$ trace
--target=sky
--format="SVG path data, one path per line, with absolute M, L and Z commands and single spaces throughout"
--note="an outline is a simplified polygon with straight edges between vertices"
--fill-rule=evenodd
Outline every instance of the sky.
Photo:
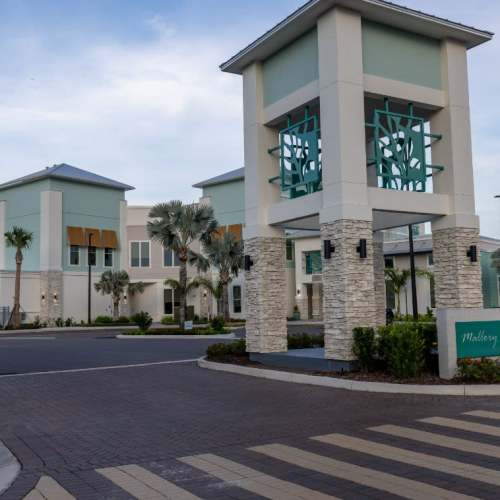
M 243 165 L 242 88 L 240 77 L 220 72 L 219 65 L 301 5 L 303 0 L 72 0 L 0 0 L 0 183 L 57 163 L 68 163 L 135 186 L 136 190 L 126 194 L 130 204 L 151 204 L 172 199 L 180 199 L 187 202 L 198 199 L 200 191 L 191 187 L 194 183 Z M 469 70 L 476 198 L 476 206 L 481 219 L 481 234 L 500 238 L 500 200 L 492 197 L 500 192 L 500 39 L 469 51 Z M 500 2 L 488 0 L 406 0 L 401 4 L 500 34 Z

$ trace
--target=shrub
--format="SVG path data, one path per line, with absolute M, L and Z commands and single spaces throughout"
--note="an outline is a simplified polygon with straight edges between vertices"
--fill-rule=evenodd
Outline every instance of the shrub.
M 176 324 L 178 323 L 173 317 L 169 316 L 163 316 L 161 320 L 161 324 L 168 325 L 172 324 Z
M 425 347 L 425 342 L 418 326 L 414 324 L 409 323 L 407 324 L 395 324 L 391 326 L 390 341 L 390 345 L 388 361 L 389 368 L 392 374 L 396 377 L 402 379 L 415 377 L 420 374 L 425 365 L 424 353 Z
M 70 327 L 74 326 L 74 322 L 73 318 L 70 317 L 65 320 L 65 325 L 66 327 Z
M 464 382 L 474 382 L 491 383 L 500 382 L 500 365 L 491 359 L 486 358 L 482 358 L 478 360 L 473 360 L 469 358 L 458 360 L 458 375 Z
M 122 324 L 126 324 L 130 323 L 130 319 L 126 316 L 120 316 L 117 321 L 118 323 Z
M 55 320 L 55 326 L 58 327 L 62 327 L 64 326 L 64 322 L 63 318 L 60 317 Z
M 133 323 L 134 322 L 139 327 L 140 331 L 147 331 L 151 325 L 153 321 L 153 320 L 149 313 L 147 312 L 141 311 L 131 317 Z
M 112 324 L 113 322 L 113 318 L 110 316 L 102 315 L 100 315 L 96 317 L 94 321 L 97 324 Z
M 210 324 L 212 329 L 215 331 L 220 332 L 224 331 L 225 322 L 224 321 L 223 317 L 217 316 L 212 319 Z
M 233 356 L 246 356 L 246 343 L 244 339 L 240 339 L 231 343 L 221 343 L 213 344 L 208 347 L 206 352 L 208 359 L 217 360 L 229 360 Z
M 361 369 L 368 372 L 374 368 L 376 355 L 376 347 L 375 332 L 373 328 L 367 327 L 358 327 L 353 329 L 353 352 L 359 362 Z
M 300 334 L 294 335 L 289 336 L 287 340 L 288 344 L 288 349 L 299 349 L 316 347 L 320 347 L 324 346 L 324 339 L 323 335 L 311 335 L 304 333 Z

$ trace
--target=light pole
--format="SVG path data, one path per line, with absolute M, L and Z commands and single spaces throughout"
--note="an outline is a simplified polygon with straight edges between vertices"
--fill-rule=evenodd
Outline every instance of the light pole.
M 418 304 L 417 300 L 416 279 L 415 261 L 414 248 L 413 235 L 412 226 L 411 223 L 408 227 L 409 233 L 409 243 L 410 263 L 411 285 L 412 299 L 412 303 L 413 317 L 416 322 L 418 319 Z
M 92 233 L 90 232 L 89 231 L 88 240 L 87 254 L 88 264 L 88 325 L 92 324 L 91 323 L 91 271 L 92 267 L 90 255 L 92 237 Z

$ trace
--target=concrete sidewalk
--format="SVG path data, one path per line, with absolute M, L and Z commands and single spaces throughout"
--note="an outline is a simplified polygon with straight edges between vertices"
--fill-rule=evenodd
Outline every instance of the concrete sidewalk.
M 20 471 L 20 464 L 14 456 L 6 446 L 0 440 L 0 495 L 13 483 Z

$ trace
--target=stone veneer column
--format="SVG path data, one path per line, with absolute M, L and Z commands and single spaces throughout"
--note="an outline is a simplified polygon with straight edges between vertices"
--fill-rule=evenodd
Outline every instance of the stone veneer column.
M 450 227 L 442 229 L 433 229 L 433 251 L 436 305 L 437 308 L 482 308 L 483 304 L 480 263 L 479 258 L 479 246 L 478 249 L 478 262 L 473 263 L 467 255 L 467 251 L 472 244 L 478 246 L 479 238 L 479 229 L 471 228 Z
M 253 237 L 245 240 L 245 254 L 250 256 L 254 262 L 250 270 L 245 272 L 246 294 L 246 333 L 247 351 L 257 353 L 282 352 L 287 350 L 286 293 L 285 254 L 285 238 L 277 237 Z
M 372 230 L 372 222 L 363 220 L 340 220 L 330 223 L 322 223 L 321 228 L 321 240 L 330 240 L 335 249 L 329 260 L 323 258 L 323 317 L 325 333 L 325 357 L 330 359 L 349 361 L 356 359 L 352 352 L 353 328 L 358 326 L 371 327 L 375 326 L 376 320 L 374 285 Z M 361 259 L 356 249 L 361 238 L 367 239 L 367 258 Z
M 377 326 L 382 326 L 386 324 L 386 289 L 384 269 L 385 269 L 385 263 L 383 245 L 383 233 L 380 231 L 373 233 L 373 255 L 374 277 L 375 304 L 376 308 L 376 318 L 375 318 Z
M 63 275 L 62 271 L 41 271 L 40 276 L 40 284 L 41 294 L 45 297 L 40 299 L 40 318 L 41 322 L 46 322 L 50 326 L 54 326 L 56 318 L 63 318 L 63 312 L 62 304 L 63 298 Z

